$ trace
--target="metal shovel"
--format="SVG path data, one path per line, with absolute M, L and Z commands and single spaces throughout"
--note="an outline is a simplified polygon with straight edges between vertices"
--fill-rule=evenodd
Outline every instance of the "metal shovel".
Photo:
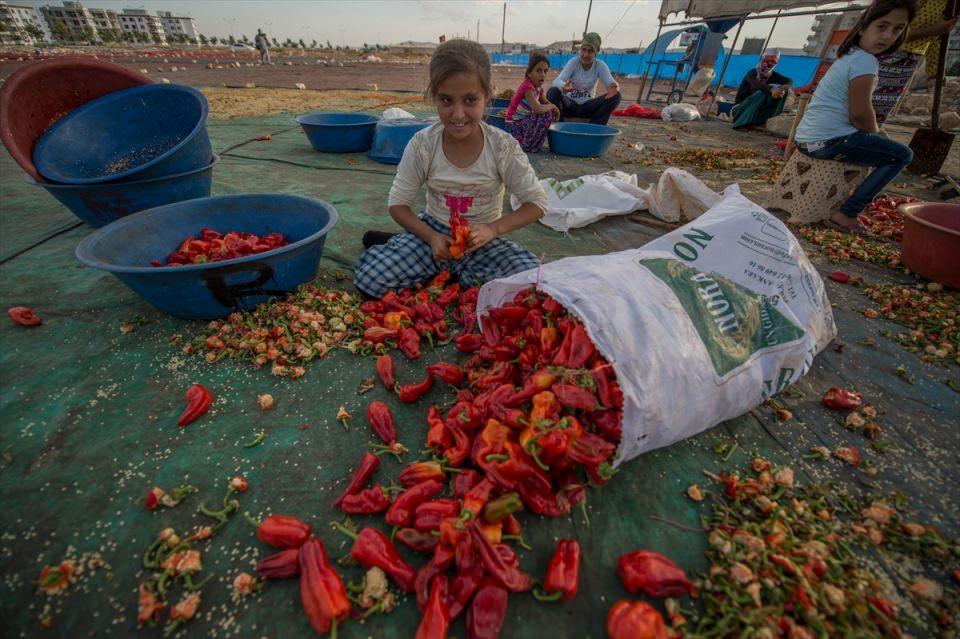
M 940 36 L 939 61 L 932 107 L 931 111 L 932 119 L 930 128 L 917 128 L 909 145 L 915 156 L 907 169 L 914 174 L 926 176 L 937 174 L 945 161 L 955 137 L 952 133 L 940 130 L 939 126 L 941 97 L 945 74 L 947 50 L 949 43 L 950 33 Z M 956 9 L 956 1 L 952 0 L 948 5 L 944 17 L 952 17 Z

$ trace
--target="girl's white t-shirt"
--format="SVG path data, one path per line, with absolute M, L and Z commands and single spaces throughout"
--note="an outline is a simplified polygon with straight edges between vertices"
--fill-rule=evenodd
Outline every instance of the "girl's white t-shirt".
M 405 149 L 388 197 L 388 206 L 402 205 L 413 206 L 422 186 L 426 185 L 426 213 L 447 225 L 452 211 L 457 210 L 470 222 L 491 222 L 501 217 L 505 190 L 516 196 L 521 203 L 533 203 L 546 213 L 547 197 L 527 157 L 516 140 L 510 134 L 480 122 L 484 138 L 484 147 L 476 161 L 468 167 L 460 168 L 452 164 L 445 156 L 442 146 L 443 123 L 438 122 L 416 133 Z
M 797 128 L 795 139 L 799 142 L 807 143 L 828 140 L 852 134 L 858 131 L 850 121 L 849 110 L 850 83 L 854 78 L 866 75 L 877 76 L 879 67 L 876 57 L 856 46 L 849 52 L 834 62 L 820 81 L 801 121 Z

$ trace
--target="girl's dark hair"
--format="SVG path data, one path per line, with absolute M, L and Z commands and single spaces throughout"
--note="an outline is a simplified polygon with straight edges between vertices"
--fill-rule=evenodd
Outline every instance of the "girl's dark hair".
M 532 52 L 529 57 L 528 64 L 524 75 L 529 75 L 533 70 L 538 63 L 542 62 L 546 62 L 549 69 L 549 61 L 548 57 L 544 54 L 540 52 Z
M 917 12 L 915 0 L 875 0 L 864 12 L 857 23 L 850 31 L 837 50 L 837 58 L 841 57 L 846 54 L 855 46 L 859 46 L 860 39 L 862 31 L 867 28 L 869 24 L 885 16 L 894 10 L 903 9 L 908 12 L 908 23 L 913 20 Z M 899 38 L 889 47 L 879 55 L 884 55 L 897 51 L 904 42 L 908 33 L 908 29 L 904 29 Z
M 427 94 L 432 97 L 436 95 L 439 85 L 451 76 L 459 73 L 476 74 L 486 98 L 491 95 L 491 69 L 490 58 L 484 49 L 476 42 L 462 39 L 453 39 L 440 44 L 431 57 L 429 65 L 429 82 Z

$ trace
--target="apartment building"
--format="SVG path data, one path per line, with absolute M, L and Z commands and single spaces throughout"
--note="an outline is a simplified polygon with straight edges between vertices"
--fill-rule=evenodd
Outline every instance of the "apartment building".
M 0 0 L 0 42 L 5 44 L 30 45 L 49 39 L 50 35 L 45 22 L 41 15 L 32 7 L 8 3 L 4 0 Z
M 185 36 L 187 40 L 195 42 L 199 41 L 199 33 L 194 18 L 185 16 L 175 16 L 171 11 L 160 11 L 158 15 L 164 31 L 169 39 L 174 40 L 179 36 Z
M 149 13 L 143 9 L 132 9 L 128 8 L 118 15 L 121 27 L 126 33 L 137 33 L 145 35 L 151 41 L 157 44 L 167 44 L 166 32 L 164 30 L 163 24 L 158 16 Z

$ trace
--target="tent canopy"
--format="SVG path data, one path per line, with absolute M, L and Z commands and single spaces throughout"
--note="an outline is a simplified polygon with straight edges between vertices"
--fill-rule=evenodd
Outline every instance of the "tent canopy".
M 708 18 L 720 16 L 727 16 L 746 15 L 752 13 L 761 13 L 767 11 L 836 4 L 836 2 L 825 2 L 821 0 L 725 0 L 721 1 L 715 0 L 662 0 L 659 16 L 659 20 L 666 20 L 670 14 L 683 12 L 689 18 Z

